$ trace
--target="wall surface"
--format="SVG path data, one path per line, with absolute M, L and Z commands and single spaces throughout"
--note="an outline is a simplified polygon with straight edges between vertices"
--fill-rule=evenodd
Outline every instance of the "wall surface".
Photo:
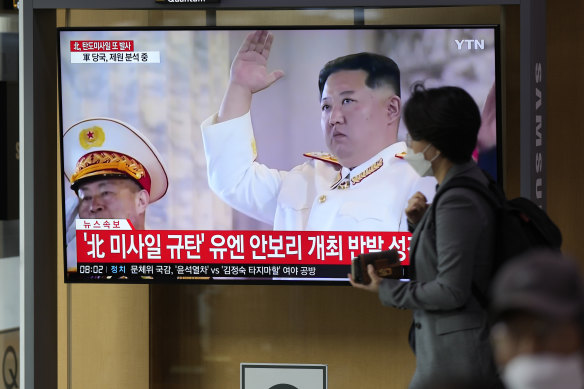
M 85 388 L 144 388 L 150 380 L 152 388 L 194 388 L 235 387 L 239 381 L 239 362 L 324 363 L 329 365 L 330 387 L 339 388 L 381 386 L 391 388 L 405 388 L 413 371 L 414 359 L 405 341 L 411 315 L 406 311 L 382 308 L 373 295 L 343 287 L 267 287 L 213 286 L 91 287 L 60 284 L 60 326 L 59 334 L 60 356 L 60 387 Z M 584 104 L 580 65 L 584 59 L 584 28 L 580 22 L 584 4 L 578 0 L 564 2 L 547 1 L 547 92 L 548 198 L 548 211 L 564 233 L 564 250 L 583 260 L 584 246 L 580 242 L 578 222 L 584 218 L 584 204 L 580 199 L 584 184 L 583 162 L 584 126 L 578 111 Z M 505 179 L 509 194 L 518 195 L 519 179 L 516 163 L 519 144 L 518 129 L 518 54 L 513 42 L 507 42 L 504 54 L 504 86 L 507 109 L 505 118 Z M 107 21 L 129 22 L 127 14 L 99 12 L 87 15 L 66 13 L 62 15 L 63 20 L 78 17 L 97 26 Z M 176 12 L 165 15 L 136 13 L 140 23 L 185 24 L 184 13 Z M 509 21 L 503 28 L 511 36 L 518 36 L 518 13 L 516 7 L 506 7 L 504 18 Z M 150 349 L 150 370 L 145 360 Z
M 87 285 L 65 284 L 63 274 L 63 246 L 58 244 L 59 261 L 56 265 L 58 278 L 58 388 L 84 388 L 82 389 L 103 388 L 121 389 L 132 388 L 149 388 L 149 288 L 145 285 Z M 94 11 L 75 15 L 60 9 L 57 13 L 57 26 L 61 27 L 71 25 L 72 20 L 80 25 L 101 26 L 109 23 L 119 25 L 126 23 L 134 25 L 144 25 L 148 23 L 148 15 L 146 11 L 132 13 L 131 17 L 114 11 Z M 59 160 L 55 178 L 61 188 L 61 168 Z M 60 131 L 56 122 L 55 148 L 59 147 Z M 63 240 L 61 233 L 62 220 L 59 218 L 57 227 L 59 232 L 59 243 Z M 62 205 L 60 196 L 56 207 L 61 210 Z
M 550 215 L 560 226 L 564 239 L 563 249 L 577 258 L 584 264 L 584 246 L 581 235 L 581 223 L 584 218 L 584 203 L 581 198 L 584 188 L 584 154 L 583 150 L 584 140 L 584 125 L 581 112 L 584 102 L 582 67 L 584 60 L 584 26 L 581 22 L 581 18 L 584 13 L 584 3 L 578 0 L 573 0 L 560 2 L 548 0 L 547 5 L 547 98 L 548 120 L 547 124 L 548 148 L 548 197 L 547 208 Z

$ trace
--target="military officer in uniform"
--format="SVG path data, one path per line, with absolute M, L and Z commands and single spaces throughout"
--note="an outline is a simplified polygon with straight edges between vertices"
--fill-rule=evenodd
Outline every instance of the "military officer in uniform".
M 308 161 L 288 171 L 280 171 L 255 162 L 256 152 L 250 113 L 252 94 L 266 88 L 284 75 L 280 69 L 268 74 L 266 66 L 273 38 L 267 31 L 257 31 L 247 35 L 232 64 L 230 81 L 218 113 L 201 124 L 207 162 L 210 187 L 225 201 L 234 208 L 261 221 L 272 224 L 275 230 L 369 230 L 406 231 L 408 227 L 404 210 L 410 197 L 419 190 L 429 199 L 433 198 L 435 179 L 421 179 L 403 158 L 406 147 L 403 142 L 396 142 L 401 110 L 399 70 L 395 62 L 385 56 L 369 53 L 360 53 L 338 58 L 327 63 L 318 76 L 321 99 L 321 125 L 330 153 L 307 153 Z
M 168 188 L 168 179 L 162 159 L 156 149 L 144 135 L 127 124 L 115 119 L 105 118 L 92 118 L 77 123 L 68 129 L 63 136 L 64 164 L 65 175 L 78 199 L 78 211 L 80 219 L 129 219 L 135 229 L 145 229 L 145 217 L 147 207 L 164 196 Z M 68 244 L 67 253 L 67 269 L 73 272 L 76 268 L 75 239 Z

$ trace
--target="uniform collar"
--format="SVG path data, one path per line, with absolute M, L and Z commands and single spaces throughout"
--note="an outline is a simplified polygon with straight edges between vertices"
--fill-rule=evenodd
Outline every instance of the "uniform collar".
M 336 180 L 331 187 L 331 189 L 337 188 L 344 189 L 357 185 L 364 181 L 369 177 L 379 172 L 386 166 L 394 161 L 402 158 L 398 155 L 406 150 L 405 143 L 403 142 L 397 142 L 387 147 L 363 163 L 351 169 L 343 166 Z

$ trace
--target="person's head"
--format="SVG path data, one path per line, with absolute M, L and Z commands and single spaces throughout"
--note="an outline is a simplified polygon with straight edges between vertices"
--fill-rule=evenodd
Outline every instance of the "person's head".
M 579 379 L 576 384 L 584 384 L 584 370 L 582 355 L 584 348 L 584 285 L 578 265 L 572 260 L 555 251 L 541 250 L 525 254 L 511 261 L 499 271 L 493 283 L 491 312 L 494 324 L 492 328 L 491 335 L 496 362 L 503 372 L 503 379 L 511 389 L 532 385 L 548 385 L 553 381 L 556 386 L 546 386 L 567 388 L 572 387 L 569 383 Z M 567 380 L 566 386 L 561 384 Z
M 345 167 L 354 167 L 366 161 L 385 148 L 396 142 L 401 109 L 399 68 L 393 60 L 381 55 L 369 53 L 359 53 L 338 58 L 328 62 L 319 73 L 319 88 L 321 100 L 321 125 L 328 148 Z
M 400 81 L 400 73 L 398 65 L 390 58 L 382 55 L 365 52 L 338 57 L 326 63 L 319 73 L 319 88 L 321 100 L 326 82 L 330 75 L 339 71 L 356 70 L 363 70 L 367 75 L 365 81 L 365 85 L 372 89 L 383 86 L 391 88 L 396 96 L 401 96 Z
M 96 177 L 84 181 L 77 186 L 77 193 L 79 200 L 79 217 L 83 219 L 130 219 L 135 229 L 144 229 L 145 217 L 146 209 L 150 201 L 150 196 L 147 190 L 143 188 L 134 180 L 130 178 L 104 177 L 105 178 Z
M 403 118 L 408 131 L 409 145 L 415 153 L 424 151 L 425 160 L 431 160 L 440 156 L 447 159 L 451 162 L 457 164 L 469 161 L 476 146 L 478 133 L 481 123 L 481 114 L 475 101 L 466 91 L 458 87 L 448 86 L 426 89 L 421 83 L 416 83 L 412 88 L 412 93 L 404 108 Z
M 75 191 L 79 199 L 79 214 L 80 218 L 95 219 L 111 218 L 118 219 L 130 219 L 136 229 L 143 229 L 145 213 L 148 204 L 158 200 L 166 193 L 168 186 L 166 170 L 156 149 L 142 134 L 128 125 L 117 120 L 104 118 L 83 120 L 69 128 L 63 136 L 64 166 L 65 173 L 71 184 L 71 189 Z

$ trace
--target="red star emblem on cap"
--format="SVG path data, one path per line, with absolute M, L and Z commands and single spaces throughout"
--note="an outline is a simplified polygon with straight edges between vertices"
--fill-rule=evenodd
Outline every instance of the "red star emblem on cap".
M 93 139 L 94 135 L 94 133 L 90 131 L 88 131 L 87 134 L 87 138 L 89 139 Z

